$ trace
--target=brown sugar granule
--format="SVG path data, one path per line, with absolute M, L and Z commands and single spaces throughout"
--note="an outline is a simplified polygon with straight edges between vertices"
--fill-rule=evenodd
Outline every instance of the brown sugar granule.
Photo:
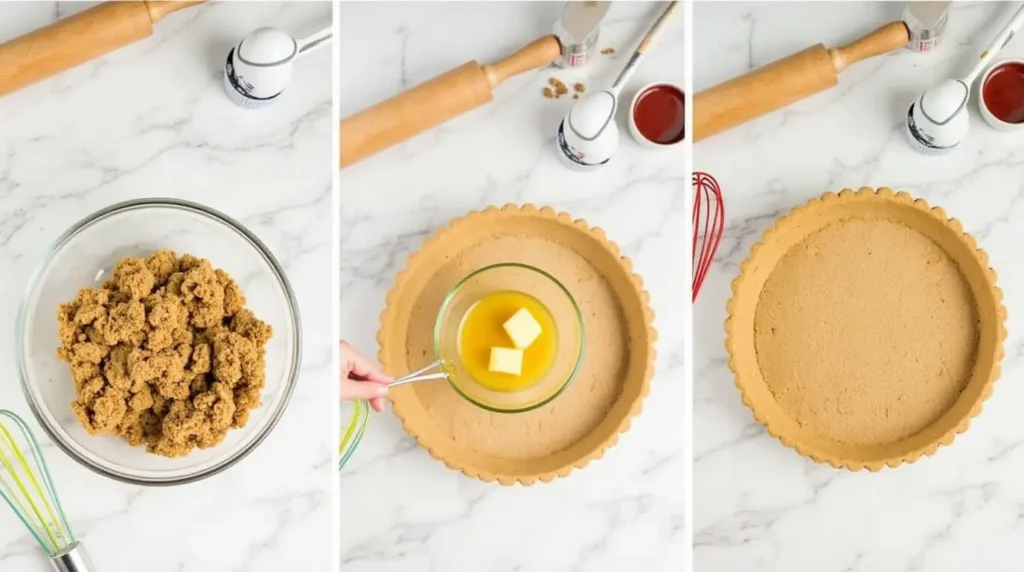
M 556 78 L 553 77 L 549 79 L 548 83 L 554 93 L 555 98 L 558 98 L 565 94 L 569 93 L 569 89 L 567 85 Z
M 70 365 L 77 395 L 70 407 L 89 434 L 120 436 L 133 446 L 145 444 L 148 452 L 168 457 L 182 457 L 197 448 L 206 449 L 222 442 L 231 428 L 240 428 L 247 422 L 249 410 L 258 406 L 265 381 L 265 348 L 273 329 L 244 308 L 246 298 L 232 278 L 203 259 L 188 254 L 178 257 L 171 251 L 157 251 L 147 259 L 128 257 L 117 262 L 111 277 L 99 288 L 82 288 L 74 300 L 57 308 L 60 344 L 56 356 Z
M 583 93 L 586 91 L 586 87 L 584 84 L 580 83 L 575 83 L 573 87 L 575 92 L 578 93 Z
M 542 92 L 545 98 L 554 98 L 555 94 L 554 93 L 550 87 L 545 87 Z

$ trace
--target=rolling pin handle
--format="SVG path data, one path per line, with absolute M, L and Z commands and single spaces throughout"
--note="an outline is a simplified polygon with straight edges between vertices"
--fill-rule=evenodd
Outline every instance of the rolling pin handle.
M 492 89 L 507 79 L 518 74 L 552 64 L 561 57 L 561 45 L 556 36 L 550 35 L 538 39 L 511 55 L 495 63 L 482 66 L 483 71 L 489 84 Z
M 153 24 L 156 24 L 168 15 L 179 10 L 202 3 L 205 0 L 184 0 L 180 1 L 156 0 L 149 0 L 144 2 L 146 9 Z
M 845 46 L 829 50 L 829 54 L 836 73 L 840 73 L 854 63 L 893 51 L 908 44 L 910 40 L 910 33 L 905 23 L 901 21 L 895 21 L 887 24 Z

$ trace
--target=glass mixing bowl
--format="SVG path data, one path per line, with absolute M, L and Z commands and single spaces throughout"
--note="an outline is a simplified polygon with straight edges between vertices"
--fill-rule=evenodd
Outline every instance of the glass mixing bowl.
M 170 199 L 143 199 L 116 204 L 90 215 L 67 230 L 53 243 L 29 280 L 17 317 L 17 366 L 24 393 L 35 416 L 56 444 L 79 463 L 104 476 L 139 485 L 175 485 L 201 480 L 230 467 L 253 451 L 269 434 L 283 414 L 294 388 L 301 356 L 298 306 L 284 272 L 266 246 L 241 224 L 220 213 L 198 204 Z M 246 296 L 248 308 L 273 327 L 273 335 L 266 348 L 266 382 L 260 406 L 252 410 L 246 426 L 231 430 L 221 444 L 206 450 L 197 449 L 184 458 L 170 459 L 147 453 L 144 447 L 131 447 L 122 438 L 89 435 L 71 411 L 76 389 L 68 366 L 55 355 L 59 346 L 57 311 L 59 305 L 73 300 L 81 287 L 97 287 L 108 278 L 115 263 L 124 256 L 145 257 L 162 248 L 206 258 L 234 278 Z
M 434 346 L 436 358 L 452 364 L 448 380 L 457 393 L 481 408 L 500 413 L 516 413 L 532 410 L 550 402 L 563 392 L 575 377 L 582 362 L 585 337 L 582 314 L 572 294 L 556 279 L 545 271 L 528 265 L 516 263 L 501 263 L 478 269 L 460 280 L 445 298 L 436 318 L 434 332 Z M 517 391 L 500 391 L 488 387 L 469 374 L 459 352 L 459 340 L 462 321 L 474 304 L 489 294 L 513 290 L 531 296 L 545 306 L 553 319 L 557 331 L 555 356 L 552 364 L 537 383 Z

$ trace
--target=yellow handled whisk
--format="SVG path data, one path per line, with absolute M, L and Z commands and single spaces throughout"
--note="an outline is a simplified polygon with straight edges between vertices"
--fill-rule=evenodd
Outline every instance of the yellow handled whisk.
M 92 572 L 93 568 L 83 547 L 74 538 L 62 508 L 48 468 L 37 441 L 25 422 L 13 412 L 0 409 L 0 495 L 46 553 L 54 569 L 58 572 Z

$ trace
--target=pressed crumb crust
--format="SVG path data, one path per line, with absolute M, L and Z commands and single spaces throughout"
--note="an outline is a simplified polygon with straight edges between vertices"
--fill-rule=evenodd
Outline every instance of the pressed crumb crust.
M 406 430 L 436 458 L 469 476 L 510 485 L 517 482 L 526 486 L 564 476 L 601 455 L 629 426 L 630 420 L 638 413 L 653 371 L 655 332 L 647 295 L 627 260 L 600 230 L 548 208 L 538 209 L 531 205 L 507 205 L 471 213 L 438 232 L 411 256 L 388 295 L 379 333 L 380 362 L 391 371 L 413 371 L 434 360 L 433 329 L 444 296 L 468 273 L 499 260 L 515 261 L 547 270 L 572 293 L 582 313 L 585 335 L 584 358 L 574 379 L 556 399 L 536 409 L 516 414 L 493 413 L 483 410 L 460 396 L 447 383 L 418 383 L 395 389 L 389 396 Z M 518 289 L 515 283 L 502 283 L 503 288 Z
M 955 262 L 931 239 L 901 223 L 883 219 L 849 218 L 830 224 L 804 238 L 780 259 L 763 286 L 754 315 L 754 337 L 757 359 L 765 382 L 782 409 L 804 429 L 834 442 L 854 446 L 884 445 L 909 437 L 930 425 L 952 407 L 971 377 L 978 354 L 979 318 L 970 288 Z

